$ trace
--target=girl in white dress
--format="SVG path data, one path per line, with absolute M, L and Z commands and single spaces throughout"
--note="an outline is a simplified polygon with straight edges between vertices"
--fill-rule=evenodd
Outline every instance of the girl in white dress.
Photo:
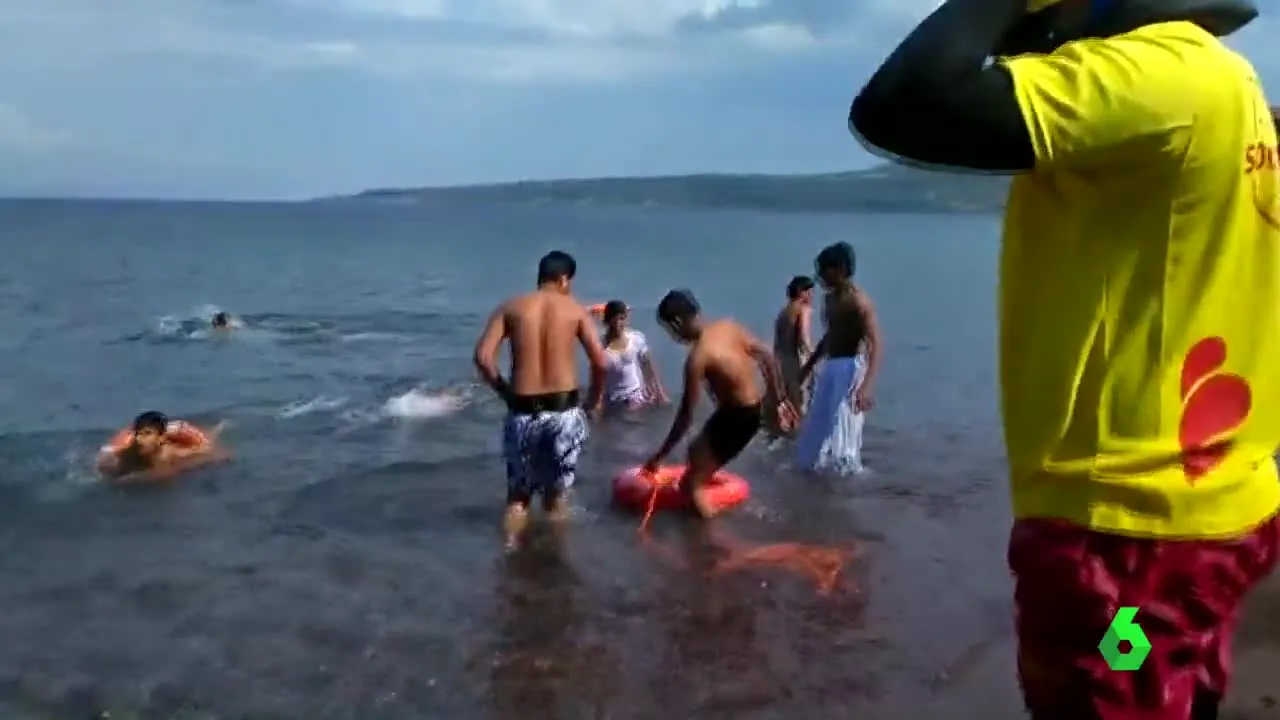
M 605 347 L 607 362 L 604 401 L 607 410 L 631 410 L 670 401 L 654 365 L 645 336 L 640 332 L 628 326 L 629 310 L 626 304 L 619 300 L 613 300 L 605 304 L 603 311 L 605 331 L 602 341 Z

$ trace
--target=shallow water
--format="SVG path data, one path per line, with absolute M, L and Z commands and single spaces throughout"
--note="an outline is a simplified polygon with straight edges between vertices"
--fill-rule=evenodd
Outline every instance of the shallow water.
M 550 207 L 435 209 L 259 205 L 41 204 L 0 204 L 0 469 L 0 716 L 77 719 L 108 708 L 118 717 L 317 718 L 817 718 L 852 712 L 861 718 L 1009 717 L 1018 710 L 1008 660 L 1009 613 L 1002 547 L 1008 521 L 992 371 L 996 220 L 984 217 L 796 216 Z M 867 440 L 868 477 L 819 481 L 789 471 L 786 452 L 755 444 L 732 469 L 752 480 L 756 496 L 717 526 L 740 543 L 808 543 L 859 550 L 828 596 L 801 573 L 755 566 L 713 575 L 703 571 L 704 544 L 676 519 L 660 517 L 648 542 L 636 535 L 636 520 L 607 510 L 607 478 L 642 460 L 666 432 L 669 411 L 599 424 L 583 461 L 575 516 L 562 543 L 543 531 L 525 554 L 503 557 L 497 525 L 504 485 L 497 453 L 501 407 L 474 385 L 469 352 L 486 315 L 500 298 L 531 286 L 536 257 L 555 246 L 579 256 L 579 296 L 593 302 L 617 296 L 631 303 L 670 383 L 681 356 L 649 320 L 654 302 L 671 286 L 692 286 L 710 314 L 732 314 L 765 333 L 792 274 L 809 272 L 815 250 L 837 239 L 851 239 L 860 250 L 860 277 L 878 303 L 889 339 L 886 366 Z M 95 485 L 87 470 L 94 448 L 135 413 L 153 408 L 196 421 L 228 420 L 232 462 L 190 475 L 173 487 L 122 492 Z M 219 308 L 232 313 L 243 327 L 224 337 L 204 331 L 204 319 Z

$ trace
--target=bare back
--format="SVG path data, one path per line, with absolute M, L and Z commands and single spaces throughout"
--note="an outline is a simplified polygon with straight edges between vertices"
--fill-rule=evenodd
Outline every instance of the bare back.
M 718 404 L 733 406 L 752 406 L 762 402 L 764 395 L 763 389 L 757 379 L 759 375 L 759 364 L 752 351 L 756 341 L 752 335 L 737 322 L 728 319 L 713 321 L 704 328 L 701 336 L 690 352 L 690 362 L 696 362 L 701 367 L 708 390 Z
M 868 322 L 866 313 L 867 301 L 861 290 L 850 284 L 830 292 L 825 296 L 823 309 L 826 326 L 826 349 L 828 357 L 836 358 L 853 357 L 858 355 L 867 336 Z
M 788 303 L 779 313 L 775 320 L 773 350 L 779 356 L 798 356 L 802 354 L 804 344 L 801 330 L 804 308 L 800 303 L 792 301 Z
M 511 364 L 510 373 L 512 390 L 516 395 L 531 396 L 578 390 L 579 380 L 576 352 L 584 331 L 594 339 L 596 330 L 594 324 L 581 304 L 570 295 L 546 291 L 536 291 L 507 301 L 502 307 L 506 338 L 509 344 Z

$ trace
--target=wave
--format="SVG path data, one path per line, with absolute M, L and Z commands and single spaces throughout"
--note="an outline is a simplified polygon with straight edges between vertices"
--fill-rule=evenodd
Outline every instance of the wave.
M 393 395 L 375 405 L 354 405 L 350 398 L 321 395 L 288 403 L 278 410 L 277 417 L 288 420 L 319 414 L 337 414 L 350 425 L 366 425 L 387 420 L 422 421 L 440 419 L 456 415 L 472 403 L 473 398 L 469 388 L 434 390 L 423 387 L 416 387 L 407 391 Z
M 484 319 L 472 314 L 459 315 L 442 312 L 408 312 L 400 311 L 319 317 L 279 313 L 267 313 L 235 315 L 213 303 L 204 303 L 184 312 L 163 315 L 153 320 L 147 328 L 120 338 L 115 342 L 140 342 L 158 344 L 193 342 L 269 342 L 279 344 L 367 344 L 405 343 L 461 325 L 474 324 Z M 211 319 L 219 312 L 228 312 L 231 330 L 227 331 L 214 330 Z

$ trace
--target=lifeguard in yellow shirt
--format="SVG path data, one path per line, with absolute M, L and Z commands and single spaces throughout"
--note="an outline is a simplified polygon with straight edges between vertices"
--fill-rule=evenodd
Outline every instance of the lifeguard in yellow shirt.
M 1280 443 L 1280 171 L 1275 122 L 1253 66 L 1220 40 L 1254 18 L 1256 10 L 1240 0 L 1031 0 L 948 0 L 913 32 L 854 100 L 849 124 L 865 143 L 910 160 L 1015 174 L 1005 217 L 1000 276 L 1001 392 L 1014 514 L 1008 559 L 1015 577 L 1020 676 L 1027 705 L 1035 720 L 1189 720 L 1216 717 L 1229 672 L 1231 634 L 1243 598 L 1276 564 L 1280 535 L 1280 487 L 1274 455 Z M 1152 648 L 1139 670 L 1119 673 L 1099 651 L 1099 644 L 1120 607 L 1133 607 Z

